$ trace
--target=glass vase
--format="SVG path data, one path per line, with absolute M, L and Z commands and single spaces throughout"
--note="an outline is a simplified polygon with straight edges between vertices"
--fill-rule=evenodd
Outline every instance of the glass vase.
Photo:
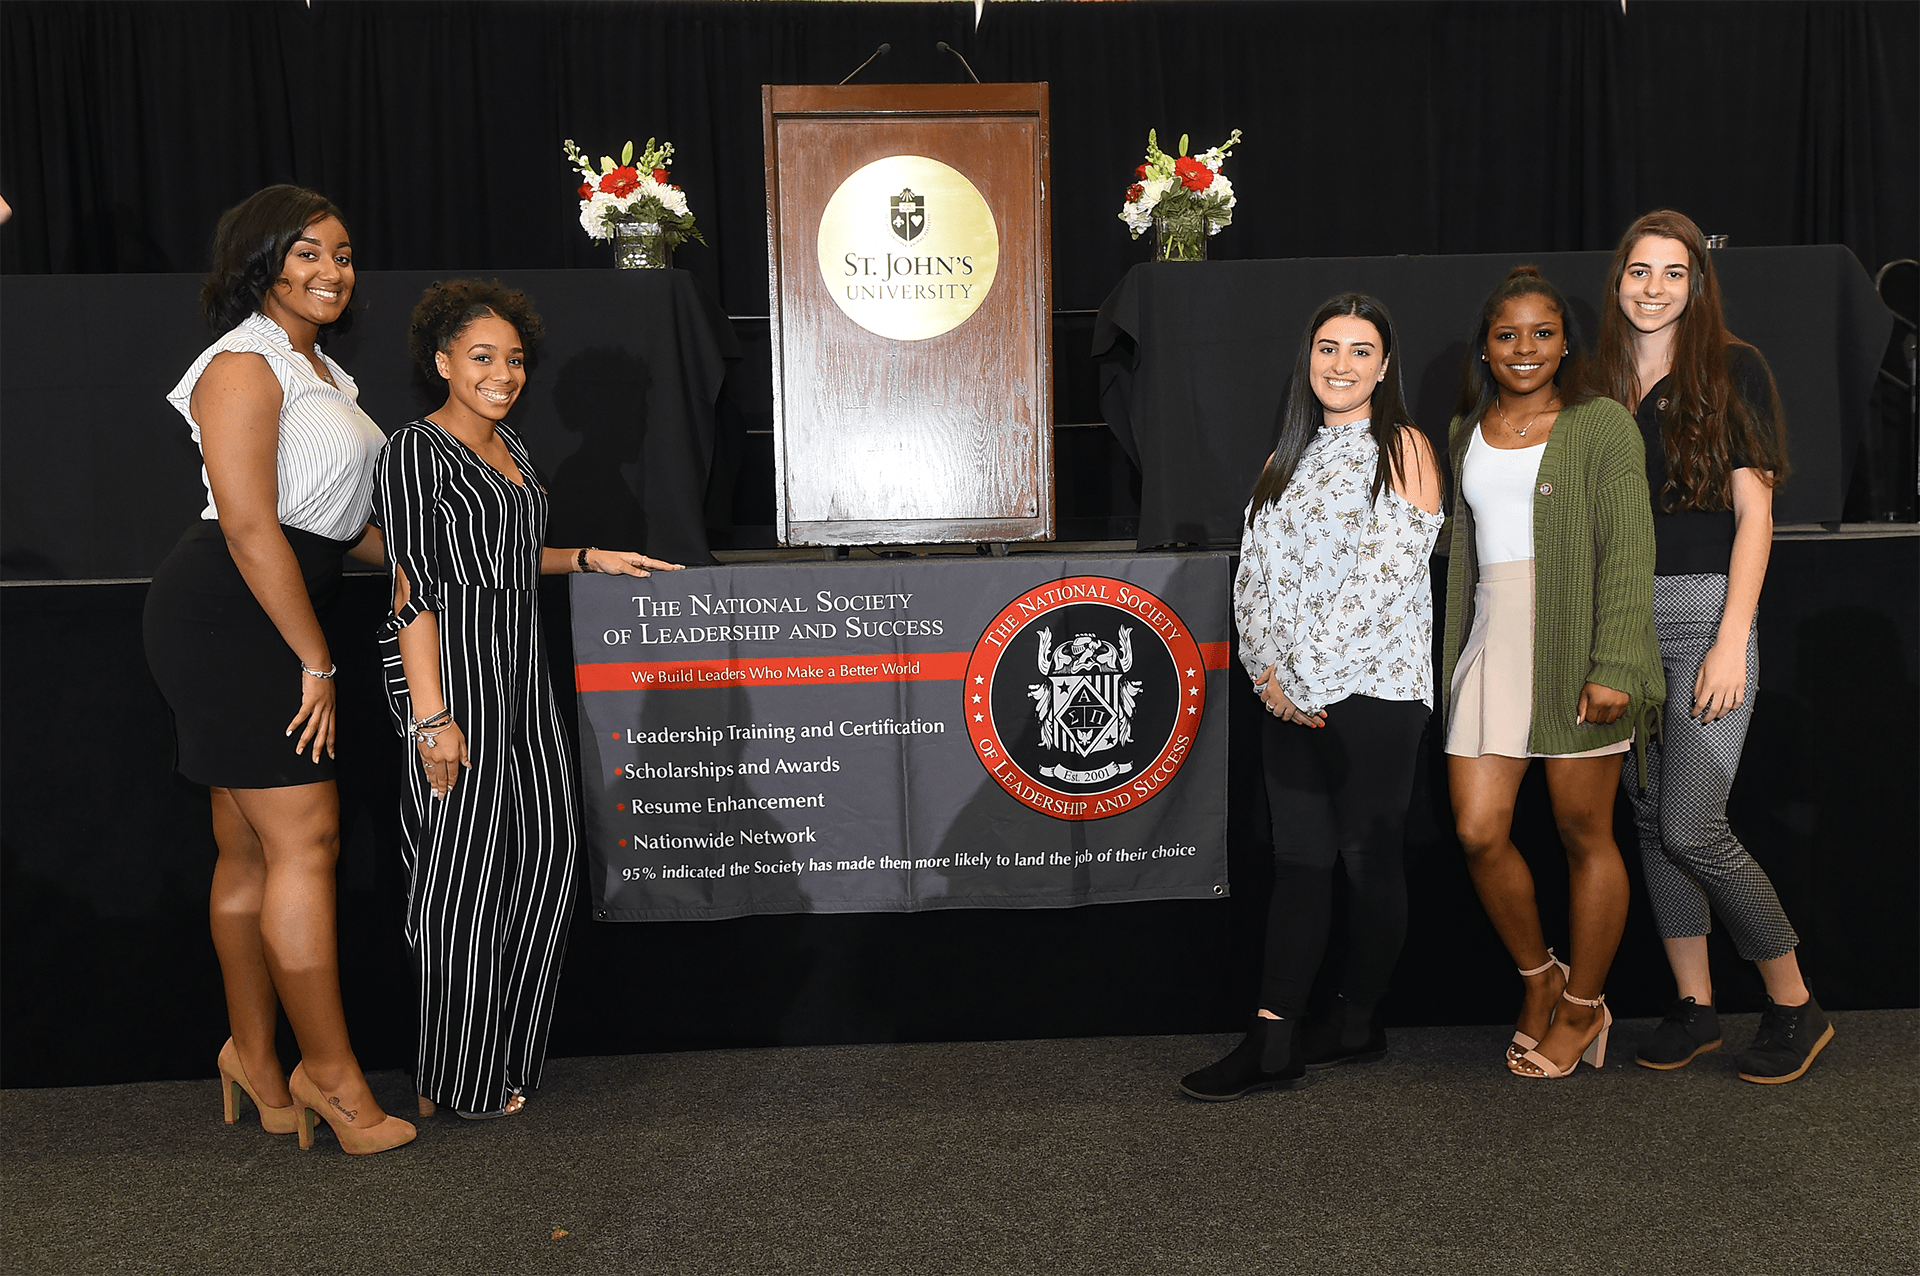
M 1174 217 L 1154 216 L 1153 260 L 1157 262 L 1206 261 L 1210 225 L 1208 219 L 1202 214 Z
M 613 224 L 616 267 L 622 269 L 662 269 L 671 267 L 672 249 L 666 244 L 660 224 L 648 222 L 617 222 Z

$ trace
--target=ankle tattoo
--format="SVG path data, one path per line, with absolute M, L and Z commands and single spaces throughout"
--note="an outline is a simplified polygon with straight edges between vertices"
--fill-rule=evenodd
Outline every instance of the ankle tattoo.
M 344 1116 L 349 1123 L 353 1123 L 357 1117 L 357 1110 L 350 1110 L 345 1108 L 336 1096 L 328 1096 L 328 1102 L 333 1108 Z

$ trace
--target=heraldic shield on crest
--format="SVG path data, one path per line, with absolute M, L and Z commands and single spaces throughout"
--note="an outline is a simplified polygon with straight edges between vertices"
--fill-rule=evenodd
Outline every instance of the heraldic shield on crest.
M 1055 648 L 1050 629 L 1040 629 L 1037 662 L 1043 680 L 1028 687 L 1041 727 L 1041 744 L 1088 760 L 1131 742 L 1134 712 L 1144 684 L 1128 678 L 1134 664 L 1130 627 L 1121 625 L 1115 642 L 1106 642 L 1090 633 L 1079 633 Z M 1130 762 L 1118 761 L 1084 771 L 1064 764 L 1041 767 L 1042 775 L 1078 784 L 1095 783 L 1132 771 Z
M 912 242 L 924 232 L 926 224 L 925 196 L 915 194 L 910 188 L 903 188 L 899 194 L 890 197 L 891 227 L 894 234 L 903 242 Z

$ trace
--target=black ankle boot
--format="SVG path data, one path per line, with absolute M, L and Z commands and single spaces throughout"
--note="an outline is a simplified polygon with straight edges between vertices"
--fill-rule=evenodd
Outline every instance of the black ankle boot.
M 1221 1061 L 1183 1077 L 1179 1088 L 1192 1098 L 1210 1101 L 1232 1101 L 1256 1090 L 1293 1088 L 1304 1083 L 1306 1071 L 1299 1052 L 1299 1019 L 1272 1019 L 1255 1015 L 1243 1041 Z
M 1300 1050 L 1305 1068 L 1316 1070 L 1340 1065 L 1378 1062 L 1386 1057 L 1387 1049 L 1386 1037 L 1376 1006 L 1356 1003 L 1341 995 L 1326 1013 L 1308 1021 L 1301 1031 Z

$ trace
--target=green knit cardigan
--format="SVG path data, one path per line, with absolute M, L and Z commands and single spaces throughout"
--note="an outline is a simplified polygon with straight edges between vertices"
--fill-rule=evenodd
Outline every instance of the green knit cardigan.
M 1533 500 L 1535 583 L 1531 752 L 1554 755 L 1580 752 L 1619 742 L 1635 732 L 1641 745 L 1656 724 L 1666 691 L 1651 612 L 1655 543 L 1642 437 L 1633 416 L 1611 399 L 1597 398 L 1562 410 L 1543 449 Z M 1441 683 L 1449 725 L 1454 711 L 1453 672 L 1472 625 L 1479 566 L 1473 513 L 1460 493 L 1462 472 L 1471 437 L 1458 416 L 1449 426 L 1453 498 Z M 1579 697 L 1587 681 L 1629 693 L 1629 710 L 1611 725 L 1576 724 Z

